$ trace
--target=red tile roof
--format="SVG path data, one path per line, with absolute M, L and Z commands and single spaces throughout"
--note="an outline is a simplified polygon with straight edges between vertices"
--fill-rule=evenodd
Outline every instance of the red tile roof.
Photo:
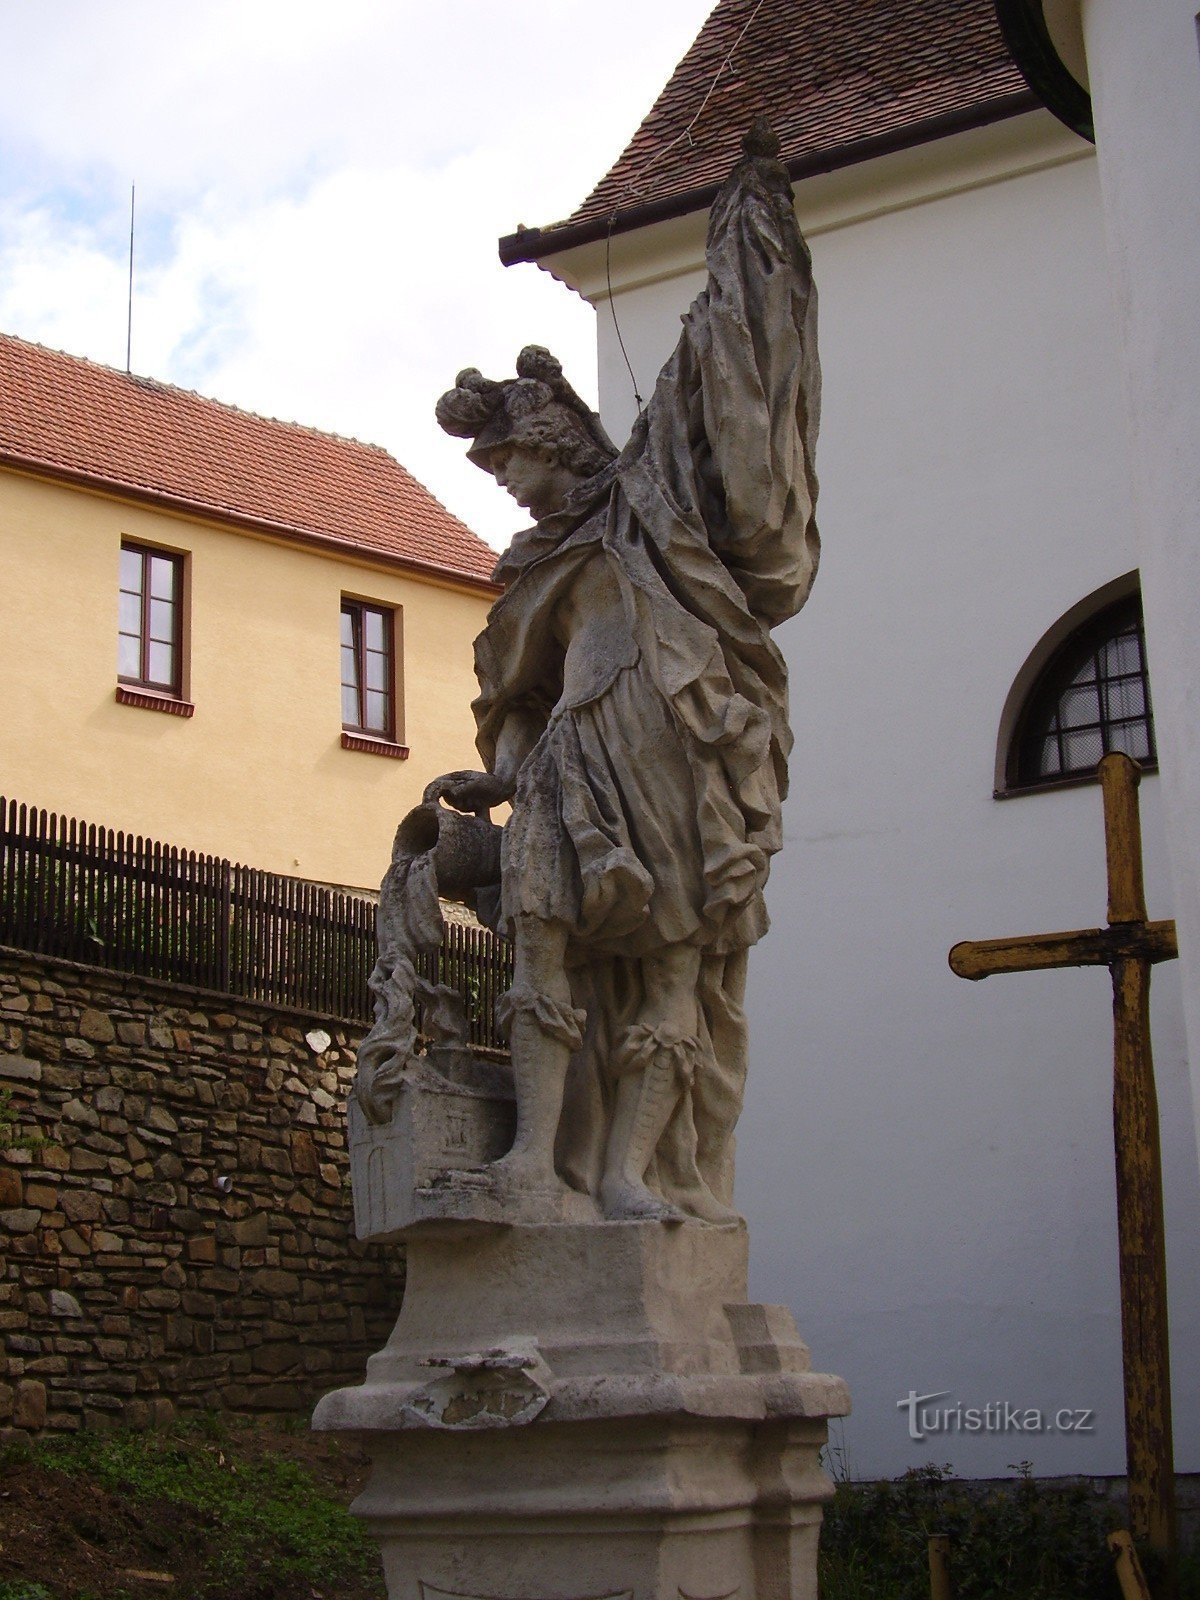
M 782 156 L 796 178 L 1035 107 L 1036 103 L 1004 43 L 991 0 L 721 0 L 615 165 L 569 218 L 548 228 L 524 230 L 501 241 L 501 257 L 508 262 L 533 259 L 604 235 L 647 223 L 659 217 L 704 209 L 738 156 L 740 139 L 757 113 L 767 114 L 782 142 Z
M 0 463 L 89 483 L 187 511 L 473 583 L 486 583 L 497 560 L 494 551 L 436 500 L 402 465 L 380 447 L 253 414 L 153 380 L 134 376 L 6 335 L 0 335 Z

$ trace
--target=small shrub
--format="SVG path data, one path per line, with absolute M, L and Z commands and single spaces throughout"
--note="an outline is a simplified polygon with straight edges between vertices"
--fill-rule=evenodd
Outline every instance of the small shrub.
M 821 1544 L 821 1600 L 926 1600 L 929 1590 L 927 1548 L 932 1534 L 949 1536 L 954 1590 L 960 1600 L 1120 1600 L 1106 1537 L 1117 1522 L 1115 1509 L 1098 1501 L 1085 1484 L 1047 1484 L 1034 1478 L 1028 1463 L 1020 1463 L 1017 1480 L 984 1493 L 956 1481 L 949 1469 L 931 1465 L 910 1471 L 896 1480 L 877 1483 L 840 1483 L 826 1515 Z

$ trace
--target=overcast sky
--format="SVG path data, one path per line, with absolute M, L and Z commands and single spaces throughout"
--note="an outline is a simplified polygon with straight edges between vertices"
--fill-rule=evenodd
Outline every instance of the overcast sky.
M 549 344 L 583 393 L 595 401 L 593 312 L 535 266 L 500 267 L 497 236 L 568 215 L 617 156 L 708 13 L 709 0 L 342 0 L 0 0 L 0 330 L 124 368 L 130 183 L 138 185 L 132 369 L 256 411 L 368 439 L 390 449 L 456 513 L 499 546 L 521 515 L 432 423 L 433 402 L 463 365 L 505 376 L 523 342 Z

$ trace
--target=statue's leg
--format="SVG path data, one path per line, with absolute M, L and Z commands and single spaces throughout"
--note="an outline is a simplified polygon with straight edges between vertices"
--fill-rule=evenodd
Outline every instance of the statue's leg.
M 696 990 L 701 952 L 693 946 L 677 945 L 643 961 L 645 1000 L 639 1019 L 620 1042 L 615 1067 L 619 1075 L 613 1121 L 610 1130 L 600 1197 L 606 1217 L 618 1220 L 643 1219 L 682 1220 L 684 1214 L 645 1185 L 646 1170 L 694 1069 L 698 1047 Z
M 701 985 L 701 1000 L 706 1010 L 713 1047 L 714 1062 L 710 1070 L 698 1076 L 695 1091 L 695 1121 L 698 1135 L 697 1160 L 700 1175 L 720 1201 L 732 1202 L 733 1187 L 733 1132 L 741 1114 L 747 1073 L 748 1045 L 744 1001 L 749 951 L 743 948 L 724 956 L 706 957 Z
M 554 1167 L 554 1146 L 561 1114 L 567 1068 L 572 1053 L 581 1044 L 584 1015 L 574 1008 L 564 965 L 568 931 L 562 925 L 527 916 L 516 918 L 514 946 L 514 983 L 499 1005 L 507 1024 L 516 1092 L 517 1130 L 511 1151 L 490 1169 L 500 1178 L 539 1188 L 562 1186 Z
M 658 1152 L 659 1175 L 672 1200 L 689 1215 L 711 1223 L 722 1224 L 741 1220 L 733 1205 L 733 1131 L 741 1110 L 747 1059 L 745 1014 L 742 1006 L 748 953 L 743 948 L 726 955 L 706 955 L 702 961 L 698 997 L 706 1028 L 701 1028 L 702 1050 L 691 1092 L 690 1119 L 676 1118 Z

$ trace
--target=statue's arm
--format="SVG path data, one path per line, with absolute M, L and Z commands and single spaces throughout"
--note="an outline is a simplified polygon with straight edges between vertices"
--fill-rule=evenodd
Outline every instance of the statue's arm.
M 493 774 L 507 789 L 506 798 L 510 797 L 515 789 L 519 773 L 545 728 L 545 719 L 528 706 L 515 706 L 509 710 L 498 730 L 491 766 Z
M 512 798 L 521 768 L 536 744 L 545 726 L 545 718 L 528 705 L 515 705 L 487 725 L 487 739 L 481 742 L 481 750 L 487 763 L 487 771 L 460 770 L 442 775 L 427 786 L 423 797 L 427 801 L 444 799 L 457 809 L 470 812 L 488 809 Z

